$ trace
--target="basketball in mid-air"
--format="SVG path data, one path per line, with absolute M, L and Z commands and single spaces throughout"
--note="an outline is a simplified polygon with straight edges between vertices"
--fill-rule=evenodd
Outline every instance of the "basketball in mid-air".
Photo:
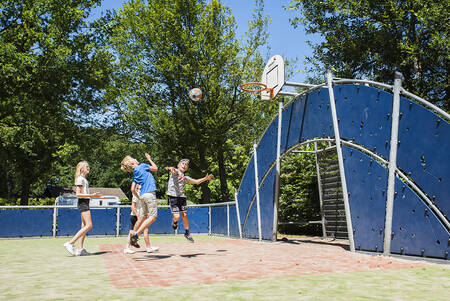
M 198 101 L 203 97 L 202 91 L 198 88 L 194 88 L 189 91 L 189 95 L 190 99 L 197 102 Z

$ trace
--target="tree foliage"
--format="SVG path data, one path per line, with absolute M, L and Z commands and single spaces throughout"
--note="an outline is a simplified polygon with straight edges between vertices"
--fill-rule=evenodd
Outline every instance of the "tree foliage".
M 99 96 L 101 88 L 107 83 L 109 60 L 107 53 L 97 52 L 95 35 L 87 29 L 85 20 L 91 8 L 101 1 L 87 0 L 74 1 L 66 0 L 43 0 L 35 1 L 27 0 L 17 1 L 7 0 L 0 3 L 0 146 L 0 174 L 3 186 L 1 190 L 5 192 L 7 199 L 20 192 L 22 204 L 26 204 L 33 185 L 45 183 L 52 173 L 52 164 L 55 154 L 67 137 L 76 129 L 73 122 L 79 117 L 99 107 L 101 98 Z
M 393 82 L 395 71 L 400 71 L 404 76 L 403 85 L 405 89 L 449 110 L 450 106 L 449 58 L 450 54 L 449 29 L 448 21 L 450 16 L 450 1 L 408 0 L 395 1 L 391 0 L 370 1 L 358 0 L 327 0 L 323 1 L 305 0 L 292 0 L 288 9 L 299 10 L 303 16 L 290 20 L 294 26 L 304 24 L 308 33 L 320 33 L 324 38 L 324 42 L 313 46 L 314 54 L 308 60 L 312 67 L 310 70 L 323 74 L 326 69 L 332 69 L 338 77 L 352 78 L 363 77 L 385 83 Z
M 279 222 L 301 222 L 319 220 L 321 219 L 320 212 L 319 196 L 316 167 L 314 155 L 310 153 L 292 153 L 284 157 L 281 163 L 280 188 L 280 193 L 278 217 Z M 303 224 L 280 225 L 278 232 L 288 234 L 313 234 L 317 235 L 321 233 L 321 229 L 318 224 Z M 313 147 L 303 146 L 300 150 L 313 150 Z
M 239 85 L 246 81 L 251 81 L 261 73 L 264 61 L 258 49 L 265 43 L 267 19 L 262 16 L 263 7 L 261 1 L 256 1 L 255 17 L 250 24 L 246 42 L 239 41 L 235 36 L 236 25 L 230 10 L 217 1 L 185 0 L 167 1 L 163 0 L 145 1 L 135 0 L 126 4 L 108 25 L 110 36 L 109 45 L 117 59 L 113 85 L 108 92 L 108 97 L 116 102 L 115 109 L 122 122 L 126 124 L 136 140 L 144 142 L 153 154 L 157 154 L 161 159 L 158 166 L 175 166 L 180 158 L 186 157 L 191 160 L 189 174 L 195 178 L 203 177 L 206 172 L 213 172 L 220 183 L 220 193 L 216 199 L 228 200 L 230 193 L 228 176 L 232 168 L 244 169 L 243 163 L 233 167 L 228 163 L 236 154 L 237 146 L 242 145 L 249 150 L 253 139 L 260 134 L 271 116 L 270 112 L 274 110 L 274 104 L 254 102 L 250 96 L 240 91 Z M 199 87 L 205 96 L 198 102 L 193 102 L 187 96 L 189 89 Z M 201 184 L 201 202 L 209 202 L 211 194 L 208 182 Z

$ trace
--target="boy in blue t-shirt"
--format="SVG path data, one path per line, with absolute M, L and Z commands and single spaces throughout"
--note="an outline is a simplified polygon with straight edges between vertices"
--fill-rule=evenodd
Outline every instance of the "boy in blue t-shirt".
M 158 167 L 151 159 L 149 154 L 145 152 L 145 155 L 150 164 L 143 163 L 141 164 L 135 159 L 130 156 L 126 156 L 121 163 L 121 170 L 127 172 L 133 172 L 133 177 L 131 189 L 132 194 L 141 200 L 141 206 L 142 214 L 147 217 L 136 231 L 130 230 L 128 237 L 128 242 L 132 245 L 137 245 L 138 236 L 156 220 L 157 216 L 156 186 L 155 180 L 151 172 L 155 172 L 158 171 Z M 141 191 L 137 192 L 137 184 L 140 188 Z M 158 249 L 151 247 L 155 251 Z

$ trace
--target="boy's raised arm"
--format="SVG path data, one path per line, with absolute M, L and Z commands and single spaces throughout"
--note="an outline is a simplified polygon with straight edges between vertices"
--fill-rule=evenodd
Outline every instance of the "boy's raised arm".
M 194 184 L 200 184 L 206 181 L 208 181 L 214 178 L 214 175 L 206 173 L 205 177 L 198 179 L 191 179 L 193 178 L 188 179 L 189 183 Z
M 145 155 L 151 166 L 150 169 L 150 171 L 158 171 L 158 167 L 157 166 L 151 159 L 150 155 L 147 153 L 145 153 Z

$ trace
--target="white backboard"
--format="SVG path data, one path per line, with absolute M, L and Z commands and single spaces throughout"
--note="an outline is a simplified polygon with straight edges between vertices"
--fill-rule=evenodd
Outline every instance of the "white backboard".
M 285 67 L 283 58 L 279 55 L 274 55 L 276 56 L 271 57 L 265 67 L 262 76 L 261 82 L 267 85 L 267 88 L 273 88 L 273 97 L 275 97 L 285 84 Z M 261 100 L 270 100 L 270 91 L 261 91 Z

